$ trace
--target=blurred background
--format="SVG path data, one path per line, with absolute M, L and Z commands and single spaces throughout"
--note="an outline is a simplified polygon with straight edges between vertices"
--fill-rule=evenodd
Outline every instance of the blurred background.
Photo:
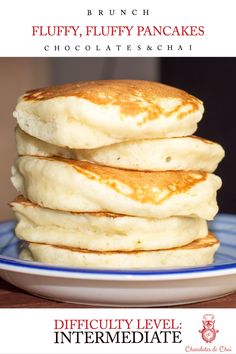
M 0 58 L 0 95 L 1 99 L 0 110 L 0 149 L 1 153 L 0 168 L 1 183 L 0 188 L 1 201 L 0 206 L 0 220 L 5 220 L 13 217 L 7 203 L 15 198 L 16 193 L 9 180 L 11 167 L 16 157 L 14 130 L 16 123 L 12 116 L 17 98 L 27 90 L 44 86 L 80 80 L 115 79 L 141 79 L 159 81 L 185 90 L 203 100 L 205 105 L 205 113 L 196 135 L 219 142 L 226 149 L 226 156 L 217 171 L 223 180 L 223 189 L 217 194 L 221 212 L 236 213 L 236 190 L 235 186 L 236 174 L 235 162 L 236 152 L 236 135 L 234 138 L 236 123 L 236 115 L 235 111 L 236 99 L 235 95 L 236 79 L 236 58 Z

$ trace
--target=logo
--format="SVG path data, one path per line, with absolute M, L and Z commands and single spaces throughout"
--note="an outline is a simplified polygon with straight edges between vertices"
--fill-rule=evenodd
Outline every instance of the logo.
M 216 336 L 216 334 L 220 331 L 214 328 L 215 324 L 215 318 L 213 314 L 205 314 L 203 317 L 202 324 L 203 322 L 203 327 L 200 331 L 199 329 L 200 334 L 201 332 L 202 338 L 206 343 L 211 343 L 215 340 Z

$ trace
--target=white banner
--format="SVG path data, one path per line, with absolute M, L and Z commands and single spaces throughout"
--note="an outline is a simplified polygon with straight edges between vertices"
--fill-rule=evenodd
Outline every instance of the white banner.
M 63 353 L 67 354 L 74 353 L 108 353 L 141 353 L 170 353 L 236 353 L 235 325 L 236 309 L 125 309 L 1 309 L 0 314 L 0 331 L 1 335 L 0 352 L 6 354 L 30 354 Z
M 235 0 L 199 0 L 195 1 L 187 0 L 147 0 L 143 2 L 134 0 L 114 2 L 110 2 L 102 0 L 98 1 L 58 0 L 42 0 L 36 3 L 30 0 L 23 0 L 19 1 L 9 0 L 1 3 L 0 21 L 1 41 L 0 56 L 43 56 L 47 57 L 76 56 L 87 56 L 102 57 L 106 56 L 127 57 L 141 56 L 148 57 L 193 56 L 236 56 L 236 46 L 235 35 L 236 31 L 235 10 Z

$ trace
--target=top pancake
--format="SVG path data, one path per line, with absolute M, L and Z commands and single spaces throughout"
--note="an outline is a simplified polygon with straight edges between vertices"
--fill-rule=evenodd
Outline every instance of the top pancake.
M 108 80 L 106 81 L 88 81 L 50 87 L 26 92 L 19 100 L 14 114 L 20 127 L 29 134 L 49 143 L 61 146 L 67 146 L 71 148 L 93 148 L 123 141 L 141 138 L 152 138 L 175 137 L 191 135 L 196 130 L 198 121 L 202 118 L 203 106 L 201 101 L 183 91 L 160 83 L 137 80 Z

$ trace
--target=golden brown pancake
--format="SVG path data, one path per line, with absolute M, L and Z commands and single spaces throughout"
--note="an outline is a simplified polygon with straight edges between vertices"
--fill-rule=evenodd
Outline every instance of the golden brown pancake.
M 180 194 L 185 192 L 193 187 L 197 184 L 206 180 L 208 174 L 206 172 L 186 171 L 160 171 L 156 172 L 146 171 L 138 171 L 119 169 L 106 166 L 98 165 L 84 161 L 78 161 L 54 157 L 52 158 L 47 157 L 43 160 L 54 161 L 60 161 L 71 166 L 80 174 L 84 174 L 88 179 L 97 181 L 102 184 L 106 185 L 110 188 L 119 193 L 126 195 L 128 194 L 129 197 L 142 203 L 148 202 L 149 203 L 159 204 L 170 198 L 174 194 Z M 126 186 L 128 193 L 122 193 L 122 190 L 119 186 L 120 183 Z M 165 196 L 162 196 L 164 190 L 166 191 Z
M 17 190 L 27 198 L 39 205 L 52 209 L 76 212 L 97 212 L 106 211 L 114 213 L 146 217 L 166 218 L 172 216 L 187 216 L 212 219 L 217 211 L 216 196 L 216 190 L 222 185 L 219 177 L 205 172 L 185 171 L 146 172 L 117 169 L 88 163 L 58 158 L 24 156 L 19 158 L 16 165 L 13 169 L 12 181 Z
M 78 82 L 64 85 L 54 86 L 28 91 L 19 99 L 14 116 L 22 130 L 35 137 L 52 144 L 73 148 L 94 148 L 128 140 L 150 138 L 176 137 L 190 135 L 196 130 L 198 122 L 201 118 L 203 113 L 203 105 L 201 101 L 193 96 L 183 91 L 160 83 L 137 80 L 103 80 L 97 81 Z
M 101 80 L 99 81 L 90 81 L 78 82 L 62 85 L 53 86 L 27 91 L 23 97 L 23 100 L 28 101 L 41 101 L 59 97 L 75 97 L 85 99 L 97 105 L 113 105 L 121 107 L 121 113 L 122 117 L 133 116 L 145 112 L 145 121 L 155 119 L 162 114 L 169 116 L 176 112 L 178 118 L 180 119 L 184 118 L 187 114 L 199 110 L 199 104 L 203 103 L 198 99 L 182 90 L 159 83 L 155 82 L 138 80 Z M 170 99 L 172 98 L 181 100 L 181 105 L 175 107 L 171 110 L 167 112 L 157 103 L 159 99 Z M 191 105 L 191 109 L 186 112 L 180 112 L 180 108 Z

